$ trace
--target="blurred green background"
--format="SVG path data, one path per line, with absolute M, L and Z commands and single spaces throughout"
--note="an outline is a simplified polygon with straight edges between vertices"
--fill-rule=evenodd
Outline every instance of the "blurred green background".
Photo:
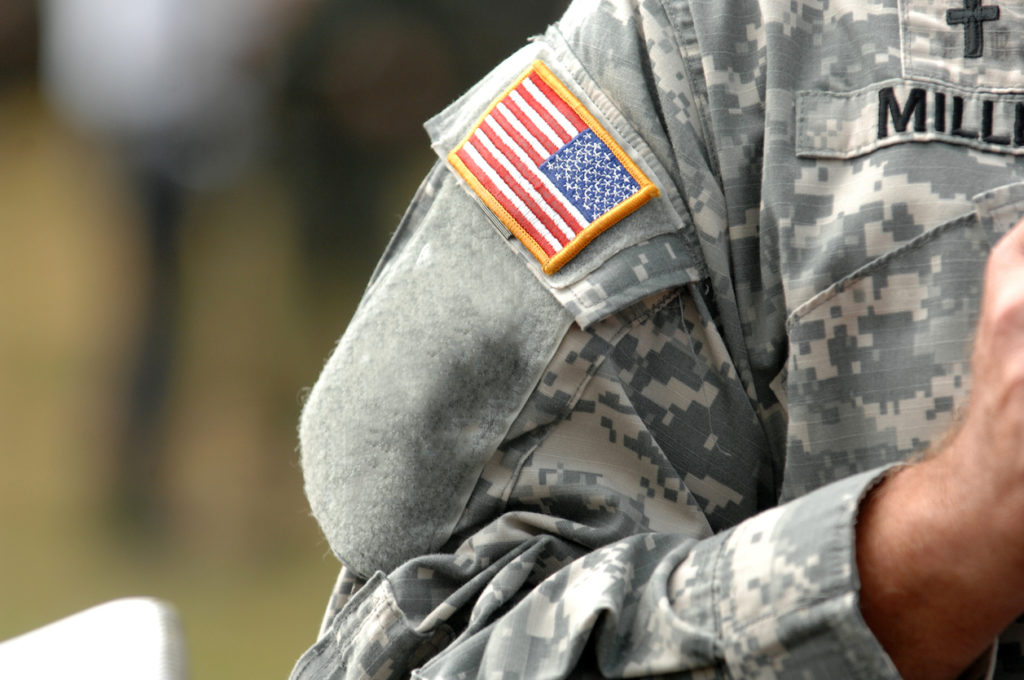
M 0 576 L 0 641 L 106 600 L 129 595 L 155 595 L 174 603 L 184 623 L 193 678 L 283 678 L 313 640 L 338 566 L 307 508 L 298 464 L 296 426 L 302 400 L 357 303 L 362 287 L 418 181 L 434 159 L 419 124 L 559 14 L 567 2 L 543 0 L 491 3 L 450 0 L 360 3 L 331 0 L 264 0 L 265 21 L 225 54 L 256 92 L 243 125 L 223 120 L 191 137 L 191 129 L 127 131 L 118 120 L 98 126 L 57 105 L 52 68 L 53 14 L 62 1 L 4 0 L 0 3 Z M 241 126 L 247 134 L 225 154 L 214 153 Z M 154 250 L 154 223 L 162 230 L 162 245 Z M 191 1 L 180 12 L 204 6 Z

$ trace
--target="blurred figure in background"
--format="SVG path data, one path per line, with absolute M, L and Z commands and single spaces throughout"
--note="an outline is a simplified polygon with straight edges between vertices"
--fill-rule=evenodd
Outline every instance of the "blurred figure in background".
M 178 293 L 178 243 L 184 205 L 188 192 L 220 186 L 246 166 L 265 139 L 269 78 L 260 55 L 275 33 L 274 0 L 94 0 L 43 0 L 42 74 L 45 88 L 56 109 L 80 130 L 103 137 L 116 147 L 136 197 L 147 239 L 150 277 L 132 383 L 126 401 L 124 428 L 114 479 L 115 518 L 151 537 L 160 520 L 161 418 L 173 362 Z
M 34 0 L 5 0 L 0 6 L 0 87 L 7 85 L 8 81 L 23 78 L 34 73 L 36 65 L 37 41 L 37 33 L 36 29 L 37 19 L 36 4 Z
M 361 282 L 369 272 L 405 198 L 393 199 L 394 192 L 422 174 L 431 162 L 420 123 L 480 77 L 484 68 L 559 15 L 566 1 L 537 0 L 485 8 L 469 2 L 390 0 L 370 4 L 340 0 L 92 0 L 43 0 L 42 78 L 54 107 L 78 129 L 103 138 L 116 148 L 135 194 L 147 236 L 150 278 L 132 382 L 126 398 L 123 433 L 113 485 L 116 518 L 152 537 L 162 515 L 160 483 L 163 412 L 173 365 L 179 280 L 178 245 L 188 194 L 223 187 L 270 147 L 282 164 L 299 222 L 305 267 L 312 292 L 350 280 Z M 341 322 L 332 312 L 330 338 Z
M 3 0 L 0 4 L 0 141 L 6 165 L 0 168 L 0 253 L 5 324 L 0 324 L 0 449 L 6 452 L 0 546 L 12 559 L 0 560 L 0 640 L 128 592 L 144 592 L 174 601 L 186 622 L 196 677 L 283 677 L 312 635 L 324 594 L 336 572 L 304 499 L 294 453 L 295 423 L 304 386 L 310 385 L 353 309 L 385 242 L 432 157 L 421 123 L 564 10 L 565 0 L 477 3 L 470 0 L 245 0 Z M 133 533 L 110 534 L 110 505 Z M 132 540 L 152 536 L 159 545 Z

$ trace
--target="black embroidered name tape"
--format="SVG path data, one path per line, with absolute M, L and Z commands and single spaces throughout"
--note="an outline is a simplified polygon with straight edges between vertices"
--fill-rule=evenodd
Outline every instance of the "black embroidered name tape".
M 913 131 L 946 133 L 947 96 L 942 92 L 929 93 L 925 88 L 912 88 L 902 105 L 892 86 L 878 90 L 878 139 L 888 138 L 890 120 L 895 132 L 905 132 L 913 115 Z M 1003 146 L 1024 146 L 1024 101 L 1014 101 L 1012 119 L 998 121 L 1007 134 L 996 134 L 995 99 L 983 99 L 971 103 L 981 109 L 975 112 L 975 118 L 980 121 L 980 128 L 964 127 L 965 97 L 955 95 L 951 98 L 952 106 L 949 134 L 955 137 L 970 140 L 980 140 L 985 143 Z M 927 115 L 930 107 L 932 116 Z
M 910 142 L 919 143 L 940 142 L 967 146 L 990 152 L 1024 156 L 1024 90 L 1005 92 L 974 90 L 915 79 L 899 78 L 880 82 L 872 86 L 849 92 L 803 91 L 797 95 L 797 129 L 796 150 L 798 156 L 822 158 L 852 158 L 883 147 Z

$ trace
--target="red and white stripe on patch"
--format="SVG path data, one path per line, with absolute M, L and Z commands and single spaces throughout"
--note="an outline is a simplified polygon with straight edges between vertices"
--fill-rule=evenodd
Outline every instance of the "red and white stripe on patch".
M 659 191 L 587 109 L 541 61 L 537 61 L 494 102 L 464 140 L 447 159 L 497 217 L 541 263 L 545 272 L 552 275 L 579 253 L 595 237 L 657 195 Z

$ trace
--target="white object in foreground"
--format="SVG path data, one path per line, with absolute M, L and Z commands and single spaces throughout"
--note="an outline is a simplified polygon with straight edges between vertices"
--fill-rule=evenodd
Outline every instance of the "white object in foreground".
M 0 678 L 12 680 L 62 680 L 66 678 L 81 680 L 184 680 L 188 677 L 181 625 L 174 610 L 168 603 L 150 598 L 126 598 L 99 605 L 0 643 Z

